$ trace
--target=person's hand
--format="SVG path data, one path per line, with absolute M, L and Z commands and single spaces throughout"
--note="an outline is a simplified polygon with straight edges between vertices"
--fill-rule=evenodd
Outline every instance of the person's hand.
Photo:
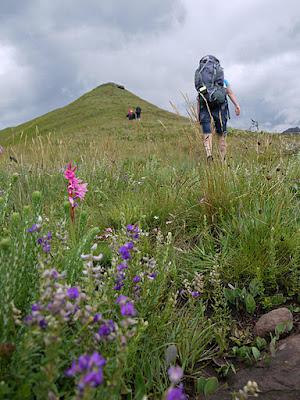
M 236 105 L 235 110 L 236 116 L 239 116 L 240 114 L 240 110 L 241 112 L 240 107 L 239 105 Z

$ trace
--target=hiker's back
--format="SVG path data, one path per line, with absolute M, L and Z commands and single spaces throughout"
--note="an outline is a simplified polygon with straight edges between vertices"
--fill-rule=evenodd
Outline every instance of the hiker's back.
M 200 98 L 204 97 L 208 103 L 212 106 L 218 105 L 226 102 L 226 90 L 224 87 L 224 74 L 223 69 L 219 61 L 215 56 L 211 55 L 207 55 L 200 60 L 199 66 L 195 72 L 195 87 L 199 94 Z
M 203 85 L 208 87 L 212 86 L 216 84 L 223 85 L 224 77 L 224 73 L 219 61 L 216 57 L 211 55 L 207 55 L 200 60 L 199 65 L 195 73 L 195 85 L 197 92 Z

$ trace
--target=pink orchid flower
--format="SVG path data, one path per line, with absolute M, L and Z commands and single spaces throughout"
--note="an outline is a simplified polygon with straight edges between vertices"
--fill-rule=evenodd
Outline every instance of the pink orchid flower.
M 75 208 L 77 204 L 76 200 L 83 200 L 87 191 L 87 183 L 83 183 L 82 180 L 79 179 L 75 177 L 76 166 L 72 167 L 72 163 L 70 162 L 67 167 L 67 168 L 64 173 L 64 177 L 68 180 L 68 184 L 67 188 L 68 192 L 68 197 L 71 207 L 70 211 L 71 217 L 72 222 L 74 222 L 75 216 Z

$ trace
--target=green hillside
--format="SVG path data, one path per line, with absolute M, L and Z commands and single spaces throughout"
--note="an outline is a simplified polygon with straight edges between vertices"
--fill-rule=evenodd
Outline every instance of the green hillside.
M 52 111 L 46 114 L 14 127 L 6 128 L 0 132 L 0 140 L 5 144 L 9 144 L 21 136 L 31 137 L 37 133 L 41 134 L 54 133 L 59 135 L 74 134 L 91 134 L 110 133 L 128 128 L 128 123 L 126 116 L 129 107 L 134 108 L 138 105 L 142 108 L 142 112 L 143 126 L 148 129 L 157 126 L 161 127 L 166 126 L 183 125 L 187 124 L 187 119 L 161 109 L 154 105 L 142 99 L 125 89 L 120 88 L 120 86 L 113 83 L 108 83 L 99 86 L 66 106 Z

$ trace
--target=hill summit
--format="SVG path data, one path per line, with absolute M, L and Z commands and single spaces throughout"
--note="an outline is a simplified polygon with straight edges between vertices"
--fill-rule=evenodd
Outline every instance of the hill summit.
M 17 126 L 0 131 L 0 138 L 2 142 L 7 141 L 7 137 L 16 138 L 22 135 L 29 137 L 37 133 L 42 134 L 53 133 L 58 134 L 79 133 L 84 134 L 92 131 L 95 134 L 100 134 L 103 130 L 107 131 L 111 131 L 116 129 L 128 122 L 126 117 L 129 107 L 134 108 L 139 105 L 142 109 L 142 122 L 151 124 L 155 121 L 159 121 L 163 124 L 167 125 L 179 120 L 186 122 L 186 118 L 180 117 L 173 113 L 164 110 L 137 96 L 129 91 L 122 85 L 110 82 L 99 86 L 83 95 L 71 103 L 61 108 L 55 110 Z
M 293 128 L 289 128 L 281 133 L 284 133 L 282 134 L 295 133 L 300 133 L 300 128 L 298 127 L 291 127 Z

